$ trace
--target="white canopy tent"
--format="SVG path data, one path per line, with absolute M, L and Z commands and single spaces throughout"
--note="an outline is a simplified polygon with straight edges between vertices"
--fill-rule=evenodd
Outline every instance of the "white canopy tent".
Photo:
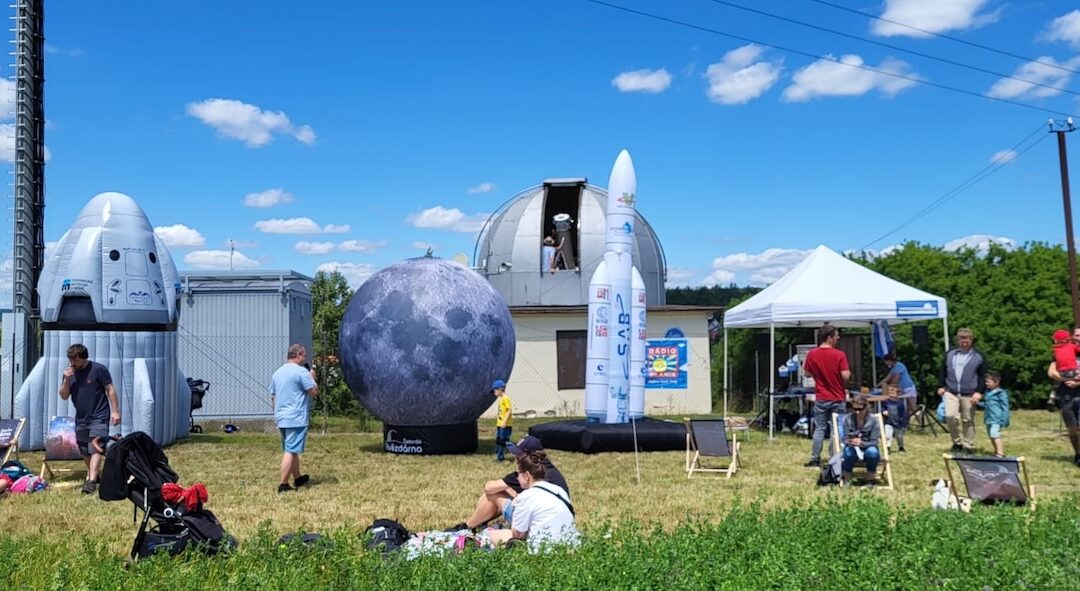
M 821 245 L 788 273 L 748 300 L 724 313 L 724 416 L 727 417 L 728 395 L 730 385 L 727 334 L 729 328 L 770 328 L 769 393 L 775 390 L 775 328 L 780 327 L 818 327 L 827 323 L 839 327 L 867 327 L 877 320 L 884 320 L 891 324 L 915 321 L 940 319 L 944 322 L 945 350 L 949 348 L 946 300 L 940 297 L 909 286 L 873 271 Z M 770 394 L 770 440 L 773 436 L 773 398 Z

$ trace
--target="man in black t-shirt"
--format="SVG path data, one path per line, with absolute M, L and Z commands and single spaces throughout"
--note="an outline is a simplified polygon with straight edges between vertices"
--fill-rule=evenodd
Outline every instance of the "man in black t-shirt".
M 59 393 L 61 400 L 71 399 L 76 409 L 76 441 L 87 466 L 87 479 L 82 488 L 83 494 L 91 494 L 96 491 L 101 464 L 104 457 L 101 452 L 102 446 L 92 446 L 92 441 L 96 439 L 103 441 L 109 438 L 109 425 L 119 425 L 121 421 L 119 401 L 108 369 L 102 364 L 90 361 L 87 348 L 81 344 L 73 344 L 67 351 L 69 366 L 64 370 Z
M 498 480 L 485 482 L 483 493 L 478 500 L 473 514 L 464 522 L 453 527 L 449 531 L 455 531 L 463 529 L 475 529 L 502 515 L 510 523 L 511 500 L 523 491 L 516 470 Z M 509 444 L 507 448 L 516 458 L 538 451 L 545 451 L 539 439 L 533 436 L 526 436 L 516 444 Z M 570 490 L 565 479 L 549 458 L 544 464 L 547 471 L 545 480 L 561 487 L 569 494 Z

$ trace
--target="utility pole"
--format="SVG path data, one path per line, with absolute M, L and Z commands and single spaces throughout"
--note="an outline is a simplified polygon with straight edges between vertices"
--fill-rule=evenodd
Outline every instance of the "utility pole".
M 1064 122 L 1049 121 L 1050 132 L 1056 133 L 1058 143 L 1059 159 L 1066 232 L 1069 275 L 1074 323 L 1073 328 L 1080 326 L 1080 294 L 1078 294 L 1078 284 L 1071 204 L 1065 134 L 1075 131 L 1074 121 L 1072 117 L 1068 117 Z

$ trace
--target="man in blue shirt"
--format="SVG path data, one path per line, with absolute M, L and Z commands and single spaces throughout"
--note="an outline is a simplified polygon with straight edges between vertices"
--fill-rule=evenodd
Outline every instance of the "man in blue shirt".
M 100 468 L 105 456 L 91 442 L 96 439 L 104 440 L 109 437 L 110 425 L 120 425 L 121 419 L 119 400 L 109 370 L 102 364 L 89 360 L 89 351 L 84 345 L 77 343 L 70 346 L 67 352 L 69 367 L 64 369 L 58 394 L 62 400 L 71 400 L 75 407 L 76 441 L 87 466 L 87 479 L 82 488 L 83 495 L 96 492 Z
M 300 454 L 303 453 L 308 429 L 310 398 L 316 395 L 315 371 L 306 367 L 307 351 L 302 344 L 292 344 L 288 349 L 287 362 L 274 372 L 269 388 L 274 409 L 275 421 L 281 434 L 283 452 L 280 475 L 279 493 L 295 489 L 288 484 L 291 475 L 294 486 L 298 488 L 309 482 L 309 476 L 300 472 Z

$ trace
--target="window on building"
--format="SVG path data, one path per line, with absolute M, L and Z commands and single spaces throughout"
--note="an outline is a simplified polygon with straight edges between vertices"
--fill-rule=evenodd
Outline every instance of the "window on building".
M 557 378 L 559 390 L 574 389 L 585 389 L 585 380 L 587 331 L 582 330 L 578 331 L 556 331 L 557 359 Z

